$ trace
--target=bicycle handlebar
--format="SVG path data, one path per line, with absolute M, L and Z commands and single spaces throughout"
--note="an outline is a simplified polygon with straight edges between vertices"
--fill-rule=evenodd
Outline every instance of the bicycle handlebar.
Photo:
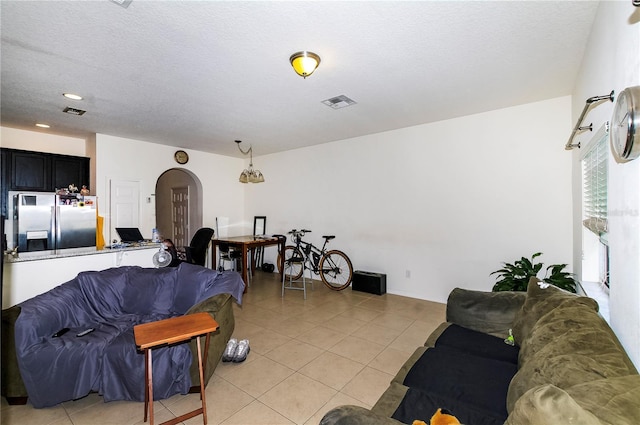
M 313 231 L 306 229 L 302 229 L 298 231 L 297 229 L 293 229 L 287 233 L 290 234 L 299 234 L 310 233 Z

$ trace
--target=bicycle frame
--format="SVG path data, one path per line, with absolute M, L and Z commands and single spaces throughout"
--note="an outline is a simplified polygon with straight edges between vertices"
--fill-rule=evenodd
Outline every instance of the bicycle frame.
M 302 240 L 302 234 L 294 234 L 291 239 L 296 243 L 296 248 L 301 252 L 304 257 L 305 262 L 313 267 L 308 268 L 316 274 L 320 273 L 319 272 L 319 262 L 323 255 L 327 252 L 326 247 L 330 239 L 325 239 L 323 246 L 319 248 L 311 243 Z
M 323 254 L 325 253 L 326 241 L 321 250 L 311 243 L 304 241 L 300 239 L 296 244 L 296 248 L 302 253 L 304 257 L 304 261 L 310 265 L 309 269 L 313 271 L 315 274 L 319 274 L 319 262 Z
M 319 275 L 323 283 L 332 290 L 342 290 L 350 284 L 353 273 L 353 267 L 351 262 L 347 255 L 341 251 L 332 249 L 328 251 L 327 246 L 329 241 L 335 238 L 335 236 L 322 236 L 325 240 L 321 249 L 311 243 L 302 240 L 303 236 L 311 230 L 302 230 L 298 231 L 294 229 L 290 233 L 292 242 L 296 245 L 289 245 L 285 247 L 285 267 L 283 275 L 287 274 L 294 279 L 299 279 L 303 274 L 305 269 L 313 272 L 314 274 Z

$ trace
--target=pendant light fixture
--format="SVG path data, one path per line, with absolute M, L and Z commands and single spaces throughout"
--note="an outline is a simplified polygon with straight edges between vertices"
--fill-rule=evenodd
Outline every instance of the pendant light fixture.
M 316 70 L 321 61 L 320 57 L 316 54 L 312 52 L 306 51 L 301 51 L 291 55 L 290 62 L 296 73 L 304 78 L 308 77 Z
M 254 170 L 252 162 L 252 149 L 251 145 L 247 151 L 243 151 L 239 144 L 243 142 L 239 140 L 234 140 L 237 144 L 239 150 L 245 155 L 250 154 L 250 164 L 248 169 L 244 169 L 241 174 L 239 178 L 239 182 L 244 183 L 260 183 L 265 181 L 263 174 L 258 170 Z

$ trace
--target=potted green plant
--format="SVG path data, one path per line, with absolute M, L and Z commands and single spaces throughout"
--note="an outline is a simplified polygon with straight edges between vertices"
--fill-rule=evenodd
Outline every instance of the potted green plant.
M 492 272 L 491 275 L 497 274 L 499 279 L 493 287 L 493 292 L 504 291 L 526 291 L 528 283 L 531 277 L 536 277 L 542 268 L 544 263 L 535 263 L 535 259 L 543 254 L 539 252 L 532 255 L 531 259 L 524 257 L 512 263 L 505 263 L 502 269 Z M 545 277 L 541 279 L 542 281 L 556 286 L 567 291 L 575 293 L 577 283 L 573 274 L 563 271 L 567 264 L 555 264 L 547 267 Z

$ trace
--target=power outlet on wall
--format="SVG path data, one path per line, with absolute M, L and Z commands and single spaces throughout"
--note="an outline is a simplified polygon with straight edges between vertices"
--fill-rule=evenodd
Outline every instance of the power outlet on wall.
M 405 272 L 406 279 L 407 278 L 411 278 L 411 271 L 407 269 Z

